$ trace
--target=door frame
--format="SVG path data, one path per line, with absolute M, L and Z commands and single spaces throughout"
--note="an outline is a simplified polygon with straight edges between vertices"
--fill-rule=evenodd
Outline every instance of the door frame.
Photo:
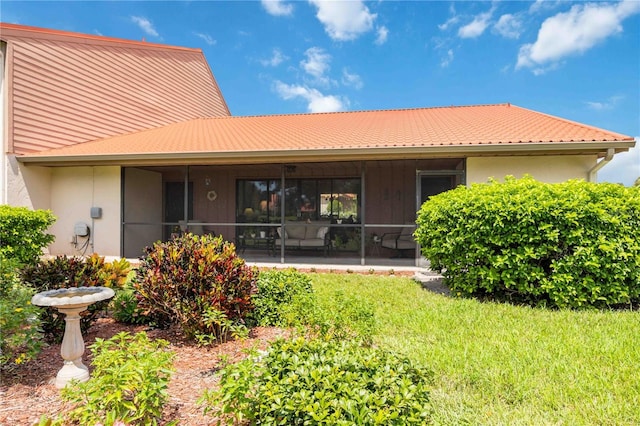
M 416 212 L 419 211 L 423 203 L 421 199 L 422 191 L 422 178 L 426 176 L 446 176 L 459 177 L 460 185 L 466 185 L 466 162 L 465 162 L 462 170 L 416 170 Z M 416 244 L 416 251 L 415 255 L 416 261 L 416 266 L 425 266 L 423 259 L 422 261 L 421 250 L 419 244 Z M 454 185 L 451 189 L 455 189 Z

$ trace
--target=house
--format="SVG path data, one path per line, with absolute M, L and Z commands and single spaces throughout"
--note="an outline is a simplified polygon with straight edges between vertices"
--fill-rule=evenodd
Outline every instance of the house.
M 51 231 L 57 239 L 49 248 L 52 254 L 71 254 L 94 251 L 104 255 L 138 257 L 143 247 L 187 228 L 194 232 L 212 232 L 234 241 L 243 248 L 269 255 L 274 262 L 289 262 L 304 255 L 305 250 L 293 250 L 283 244 L 289 229 L 299 241 L 319 238 L 318 229 L 329 228 L 323 250 L 336 259 L 351 258 L 365 265 L 398 253 L 378 245 L 381 236 L 409 230 L 419 205 L 430 196 L 462 184 L 530 174 L 542 181 L 557 182 L 573 178 L 593 180 L 597 171 L 615 155 L 634 146 L 634 138 L 508 104 L 461 106 L 416 109 L 239 117 L 231 116 L 219 88 L 200 50 L 4 24 L 0 24 L 3 156 L 1 165 L 0 203 L 51 209 L 58 218 Z M 416 250 L 408 258 L 418 261 Z

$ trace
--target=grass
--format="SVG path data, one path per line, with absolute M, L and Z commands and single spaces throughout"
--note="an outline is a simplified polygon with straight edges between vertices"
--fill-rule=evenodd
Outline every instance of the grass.
M 356 275 L 311 274 L 315 291 L 321 301 L 329 299 L 336 290 L 353 295 L 373 305 L 376 319 L 375 344 L 404 354 L 434 370 L 435 376 L 431 398 L 434 408 L 434 419 L 436 424 L 506 425 L 640 425 L 640 312 L 602 311 L 554 311 L 450 298 L 429 292 L 408 278 Z

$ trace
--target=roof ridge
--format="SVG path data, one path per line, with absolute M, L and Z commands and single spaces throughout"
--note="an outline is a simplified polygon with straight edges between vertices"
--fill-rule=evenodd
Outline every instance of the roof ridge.
M 297 113 L 261 114 L 255 115 L 238 115 L 222 117 L 200 117 L 200 119 L 211 119 L 234 118 L 251 118 L 272 117 L 295 116 L 307 116 L 330 115 L 334 115 L 360 113 L 391 112 L 402 112 L 409 111 L 430 110 L 454 108 L 469 108 L 486 107 L 505 106 L 509 107 L 514 105 L 510 103 L 500 103 L 496 104 L 487 104 L 465 105 L 436 106 L 428 107 L 393 108 L 381 109 L 344 111 L 324 112 L 313 113 L 309 112 Z
M 54 40 L 57 38 L 62 38 L 69 42 L 81 42 L 79 41 L 123 45 L 128 45 L 147 48 L 178 50 L 196 52 L 202 52 L 201 48 L 193 48 L 163 44 L 144 41 L 140 41 L 113 37 L 52 29 L 0 22 L 0 38 L 4 38 L 5 30 L 20 32 L 20 36 L 43 40 Z

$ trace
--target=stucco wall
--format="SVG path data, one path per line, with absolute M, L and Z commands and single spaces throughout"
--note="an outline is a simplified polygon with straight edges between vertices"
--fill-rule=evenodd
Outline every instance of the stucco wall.
M 504 157 L 471 157 L 467 159 L 467 184 L 476 183 L 484 183 L 491 177 L 501 181 L 509 174 L 519 178 L 526 174 L 532 175 L 535 179 L 545 182 L 553 183 L 565 181 L 569 179 L 588 179 L 588 171 L 596 165 L 597 156 L 538 156 Z
M 15 206 L 27 207 L 33 209 L 51 209 L 51 169 L 46 167 L 34 166 L 28 166 L 17 161 L 15 155 L 8 155 L 5 157 L 6 163 L 6 203 Z
M 5 70 L 6 54 L 6 43 L 0 40 L 0 150 L 0 204 L 4 204 L 8 203 L 8 198 L 7 175 L 8 177 L 7 167 L 8 159 L 5 153 L 9 152 L 8 145 L 8 120 L 7 111 L 8 99 L 6 87 L 6 74 Z
M 86 250 L 86 254 L 96 253 L 107 256 L 120 256 L 120 227 L 121 217 L 120 202 L 121 198 L 120 194 L 121 188 L 120 167 L 63 167 L 51 169 L 51 209 L 58 219 L 51 229 L 57 240 L 50 246 L 50 253 L 54 255 L 60 254 L 77 255 L 83 254 L 78 249 L 86 242 L 86 238 L 78 237 L 78 247 L 74 248 L 71 242 L 74 232 L 74 225 L 78 222 L 84 222 L 92 229 L 90 238 L 93 242 L 93 248 L 89 245 Z M 102 207 L 102 218 L 92 220 L 90 213 L 90 207 Z

